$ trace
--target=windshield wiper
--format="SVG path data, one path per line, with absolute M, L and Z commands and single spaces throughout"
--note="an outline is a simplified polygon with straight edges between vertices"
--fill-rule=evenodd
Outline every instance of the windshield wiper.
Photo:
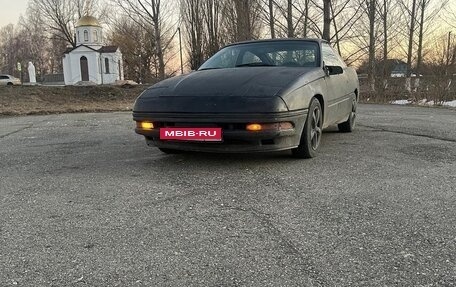
M 207 68 L 199 69 L 198 71 L 212 70 L 217 69 L 224 69 L 221 67 L 211 67 Z
M 270 66 L 274 66 L 276 65 L 260 62 L 251 62 L 253 63 L 249 63 L 236 65 L 236 67 L 257 67 Z

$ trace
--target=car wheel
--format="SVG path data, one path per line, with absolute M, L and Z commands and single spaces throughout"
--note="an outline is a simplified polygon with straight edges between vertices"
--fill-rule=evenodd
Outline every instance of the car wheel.
M 13 86 L 13 83 L 9 82 L 8 81 L 7 86 Z
M 322 112 L 321 105 L 318 99 L 313 98 L 311 102 L 305 125 L 302 133 L 300 143 L 298 147 L 292 150 L 293 156 L 299 158 L 312 158 L 316 156 L 319 147 L 321 142 L 322 134 L 323 116 Z
M 179 154 L 183 152 L 179 150 L 177 150 L 165 148 L 160 148 L 158 149 L 164 153 L 169 154 Z
M 340 132 L 351 132 L 354 130 L 356 122 L 356 117 L 357 105 L 356 101 L 353 101 L 352 108 L 352 110 L 347 121 L 337 125 Z

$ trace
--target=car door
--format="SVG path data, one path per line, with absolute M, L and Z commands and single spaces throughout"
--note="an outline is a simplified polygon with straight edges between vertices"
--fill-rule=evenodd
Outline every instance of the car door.
M 325 79 L 328 93 L 326 96 L 328 106 L 327 115 L 328 125 L 337 123 L 346 117 L 348 106 L 351 110 L 352 101 L 348 91 L 348 80 L 346 70 L 347 67 L 330 45 L 326 43 L 322 43 L 322 55 L 325 67 L 327 71 L 327 75 Z M 338 70 L 341 69 L 340 73 L 335 73 L 331 70 Z M 337 69 L 333 68 L 337 66 Z
M 0 85 L 6 85 L 9 79 L 8 77 L 4 75 L 0 75 Z

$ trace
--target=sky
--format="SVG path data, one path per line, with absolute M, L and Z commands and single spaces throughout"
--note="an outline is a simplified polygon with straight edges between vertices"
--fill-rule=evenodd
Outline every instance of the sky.
M 24 15 L 26 11 L 28 0 L 0 0 L 0 27 L 10 24 L 17 24 L 18 21 L 21 14 Z
M 25 14 L 27 7 L 28 0 L 0 0 L 0 27 L 10 24 L 17 24 L 20 16 Z M 449 6 L 452 6 L 453 10 L 456 10 L 456 0 L 449 0 Z

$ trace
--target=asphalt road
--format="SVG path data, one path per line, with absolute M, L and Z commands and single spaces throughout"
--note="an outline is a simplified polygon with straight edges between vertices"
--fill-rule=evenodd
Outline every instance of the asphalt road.
M 133 132 L 134 124 L 129 113 L 50 115 L 0 119 L 0 286 L 456 286 L 456 110 L 373 105 L 361 105 L 358 128 L 353 134 L 343 134 L 330 130 L 325 133 L 320 155 L 313 160 L 295 160 L 285 153 L 242 155 L 187 154 L 169 156 L 146 146 L 144 140 Z

